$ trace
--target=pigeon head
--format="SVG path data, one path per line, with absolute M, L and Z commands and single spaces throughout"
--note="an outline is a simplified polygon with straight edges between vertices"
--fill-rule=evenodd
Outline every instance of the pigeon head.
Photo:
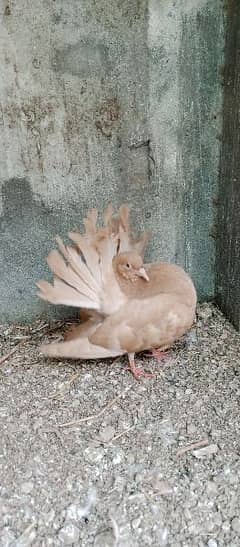
M 138 253 L 134 252 L 128 252 L 124 253 L 121 253 L 113 258 L 113 266 L 119 275 L 128 280 L 132 282 L 136 281 L 138 278 L 142 278 L 147 281 L 149 281 L 149 278 L 144 267 L 143 266 L 143 262 L 142 258 Z

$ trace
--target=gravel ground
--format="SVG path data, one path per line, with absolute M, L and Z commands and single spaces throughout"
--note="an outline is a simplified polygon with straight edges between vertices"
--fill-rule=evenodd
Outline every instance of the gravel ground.
M 37 353 L 40 341 L 56 338 L 64 327 L 58 323 L 45 324 L 38 322 L 29 328 L 18 326 L 1 326 L 0 331 L 0 348 L 2 357 L 14 348 L 14 352 L 4 361 L 0 359 L 1 426 L 0 509 L 1 547 L 54 546 L 70 545 L 104 547 L 170 546 L 179 547 L 240 547 L 240 495 L 238 485 L 240 480 L 239 409 L 239 360 L 240 336 L 213 306 L 205 303 L 198 311 L 198 324 L 185 339 L 171 350 L 167 358 L 160 364 L 151 358 L 138 356 L 138 361 L 156 374 L 154 379 L 137 382 L 125 368 L 126 359 L 81 363 L 48 361 Z

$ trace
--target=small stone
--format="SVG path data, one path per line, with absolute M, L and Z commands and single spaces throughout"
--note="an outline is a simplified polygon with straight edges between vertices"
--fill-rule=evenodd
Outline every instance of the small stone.
M 213 313 L 213 308 L 208 304 L 203 304 L 202 306 L 198 308 L 197 313 L 199 318 L 203 320 L 205 322 L 212 317 Z
M 211 519 L 207 518 L 205 521 L 205 529 L 206 529 L 208 533 L 212 533 L 215 528 L 215 522 Z
M 47 527 L 49 526 L 51 522 L 53 522 L 55 516 L 55 512 L 53 508 L 49 511 L 49 512 L 45 514 L 45 516 L 44 520 L 45 524 Z
M 215 482 L 213 481 L 209 481 L 207 484 L 207 491 L 208 495 L 213 496 L 217 495 L 218 491 L 218 488 Z
M 215 444 L 213 444 L 193 451 L 193 455 L 198 459 L 201 459 L 205 457 L 209 457 L 217 453 L 218 451 L 218 446 Z
M 32 491 L 34 487 L 34 483 L 31 481 L 26 482 L 22 483 L 21 488 L 22 493 L 27 494 L 31 493 L 31 491 Z
M 197 342 L 197 336 L 196 329 L 192 329 L 186 336 L 185 341 L 186 339 L 186 344 L 189 349 L 193 347 Z
M 130 453 L 129 455 L 128 453 L 127 460 L 127 461 L 129 465 L 133 465 L 135 462 L 136 461 L 135 458 L 134 454 Z
M 230 473 L 228 477 L 229 482 L 231 485 L 235 485 L 236 483 L 238 486 L 239 479 L 237 475 L 236 474 Z
M 13 532 L 10 528 L 6 527 L 5 529 L 4 527 L 1 533 L 0 545 L 4 546 L 5 547 L 11 547 L 15 542 L 15 536 Z
M 103 443 L 107 443 L 111 441 L 115 434 L 115 429 L 111 426 L 106 426 L 105 428 L 101 430 L 99 434 L 99 438 Z
M 78 542 L 79 538 L 79 529 L 73 524 L 66 524 L 59 532 L 58 536 L 61 542 L 65 545 L 71 545 L 74 543 Z
M 108 530 L 98 534 L 95 538 L 94 545 L 94 547 L 114 547 L 116 543 L 116 541 L 112 530 Z
M 222 524 L 222 530 L 225 532 L 229 532 L 230 528 L 230 524 L 229 521 L 224 521 Z
M 218 547 L 218 544 L 216 540 L 212 539 L 210 539 L 207 544 L 208 547 Z
M 141 517 L 140 517 L 133 519 L 131 523 L 133 529 L 136 530 L 138 527 L 139 529 L 139 527 L 141 523 L 141 519 L 142 521 Z
M 102 447 L 95 447 L 91 446 L 87 448 L 84 453 L 85 454 L 85 458 L 90 464 L 94 464 L 99 462 L 103 459 L 104 455 L 104 451 Z
M 78 506 L 75 504 L 70 504 L 67 509 L 66 514 L 66 520 L 78 520 Z
M 123 456 L 122 452 L 118 451 L 120 452 L 117 452 L 113 458 L 112 463 L 114 464 L 112 465 L 117 465 L 121 463 L 123 458 Z
M 195 424 L 194 423 L 190 423 L 188 424 L 187 425 L 187 433 L 190 437 L 195 435 L 197 431 L 197 428 Z
M 154 491 L 158 494 L 162 496 L 168 496 L 172 494 L 172 488 L 167 481 L 161 480 L 158 478 L 154 479 L 156 480 L 153 479 L 152 484 Z
M 168 530 L 165 526 L 164 528 L 160 528 L 158 532 L 159 547 L 165 547 L 167 543 L 168 537 Z
M 89 491 L 84 505 L 72 504 L 68 506 L 66 513 L 66 520 L 79 520 L 88 516 L 93 507 L 95 506 L 97 497 L 97 493 L 95 488 L 91 488 Z
M 177 433 L 174 428 L 170 420 L 171 419 L 165 419 L 160 422 L 158 427 L 157 432 L 161 439 L 162 443 L 166 446 L 173 444 L 175 441 Z
M 231 526 L 234 531 L 235 532 L 239 534 L 240 534 L 240 519 L 239 517 L 235 517 L 232 519 Z

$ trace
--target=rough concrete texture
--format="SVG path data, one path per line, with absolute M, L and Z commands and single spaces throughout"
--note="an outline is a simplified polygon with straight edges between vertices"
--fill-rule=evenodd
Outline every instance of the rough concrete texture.
M 44 258 L 56 233 L 64 234 L 75 224 L 79 225 L 86 208 L 97 205 L 102 207 L 111 199 L 116 205 L 125 200 L 135 207 L 135 225 L 146 225 L 155 234 L 148 254 L 155 259 L 165 258 L 185 265 L 196 282 L 200 298 L 213 296 L 215 245 L 212 236 L 214 217 L 213 199 L 217 191 L 219 147 L 218 135 L 221 128 L 221 91 L 219 71 L 221 65 L 224 37 L 222 0 L 183 1 L 129 0 L 74 0 L 70 2 L 42 0 L 4 2 L 0 33 L 1 82 L 0 137 L 1 154 L 0 165 L 1 190 L 0 195 L 0 223 L 1 237 L 0 270 L 1 320 L 29 320 L 47 313 L 48 308 L 39 303 L 35 295 L 35 281 L 46 272 Z
M 54 332 L 54 325 L 38 322 L 29 327 L 0 327 L 0 354 L 4 355 L 15 348 L 15 352 L 1 364 L 0 385 L 1 447 L 0 490 L 0 547 L 94 546 L 102 547 L 240 547 L 239 490 L 240 471 L 239 458 L 239 363 L 240 337 L 215 308 L 205 305 L 198 310 L 198 323 L 186 339 L 174 347 L 162 364 L 137 356 L 139 363 L 155 373 L 155 379 L 136 382 L 126 368 L 126 360 L 81 363 L 66 361 L 56 363 L 39 356 L 38 346 L 41 341 L 62 335 L 62 328 Z
M 224 79 L 223 131 L 220 170 L 219 199 L 219 208 L 216 267 L 216 299 L 222 310 L 233 323 L 238 330 L 240 330 L 240 206 L 240 157 L 239 153 L 240 143 L 240 112 L 239 105 L 240 83 L 240 3 L 236 0 L 227 3 L 228 13 L 227 18 L 225 62 Z

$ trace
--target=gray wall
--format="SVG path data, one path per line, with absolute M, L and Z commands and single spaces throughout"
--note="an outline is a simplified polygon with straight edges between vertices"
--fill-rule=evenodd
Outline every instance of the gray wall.
M 200 299 L 212 297 L 214 290 L 215 245 L 214 234 L 214 201 L 217 191 L 219 155 L 219 136 L 221 132 L 221 96 L 220 71 L 223 60 L 224 32 L 222 0 L 112 0 L 30 0 L 13 0 L 4 3 L 0 34 L 1 75 L 0 84 L 0 148 L 0 265 L 1 321 L 28 321 L 35 317 L 47 316 L 50 308 L 36 299 L 35 281 L 47 272 L 44 258 L 56 233 L 63 234 L 76 225 L 81 226 L 81 218 L 89 206 L 105 206 L 110 199 L 117 205 L 126 200 L 135 208 L 135 224 L 152 229 L 153 237 L 148 256 L 153 259 L 166 259 L 180 263 L 188 269 L 196 283 Z
M 238 330 L 240 330 L 240 110 L 239 106 L 240 94 L 240 5 L 239 0 L 232 0 L 228 2 L 225 60 L 224 81 L 223 135 L 222 140 L 220 168 L 219 207 L 216 270 L 216 299 L 222 310 L 233 323 Z

